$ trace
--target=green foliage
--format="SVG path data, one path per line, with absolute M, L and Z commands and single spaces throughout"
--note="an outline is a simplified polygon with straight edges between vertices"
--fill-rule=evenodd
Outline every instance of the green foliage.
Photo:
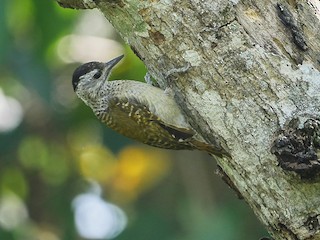
M 76 98 L 71 85 L 72 72 L 79 63 L 65 60 L 59 55 L 68 54 L 60 49 L 71 50 L 74 46 L 61 47 L 65 42 L 66 37 L 72 34 L 84 35 L 97 26 L 86 22 L 90 29 L 79 30 L 85 13 L 59 7 L 54 1 L 34 0 L 1 0 L 0 5 L 0 139 L 0 239 L 12 240 L 39 239 L 60 239 L 66 240 L 79 239 L 74 220 L 73 202 L 76 196 L 89 191 L 88 177 L 100 185 L 104 199 L 122 208 L 128 216 L 128 227 L 115 239 L 176 239 L 224 239 L 257 239 L 265 233 L 253 216 L 249 208 L 237 200 L 235 196 L 212 172 L 214 168 L 212 159 L 199 153 L 187 154 L 186 159 L 179 160 L 170 152 L 140 146 L 106 128 L 96 120 L 89 108 Z M 119 67 L 113 72 L 112 79 L 133 79 L 142 81 L 146 70 L 143 64 L 128 47 L 114 40 L 120 38 L 110 29 L 101 40 L 107 40 L 111 44 L 109 58 L 113 57 L 115 46 L 122 46 L 126 57 Z M 185 173 L 185 165 L 192 166 L 192 178 Z M 5 112 L 1 108 L 3 104 L 8 107 Z

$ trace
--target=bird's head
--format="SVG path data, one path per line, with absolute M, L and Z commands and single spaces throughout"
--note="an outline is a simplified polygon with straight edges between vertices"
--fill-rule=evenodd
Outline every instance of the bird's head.
M 91 93 L 97 94 L 101 88 L 105 83 L 107 81 L 113 67 L 122 59 L 124 55 L 115 58 L 106 63 L 98 62 L 92 62 L 86 63 L 80 66 L 75 70 L 73 74 L 72 81 L 73 88 L 77 95 L 84 100 Z

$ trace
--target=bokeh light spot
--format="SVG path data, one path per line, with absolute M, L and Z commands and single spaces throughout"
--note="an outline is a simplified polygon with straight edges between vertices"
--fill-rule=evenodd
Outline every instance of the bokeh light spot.
M 57 144 L 51 144 L 49 148 L 49 159 L 46 164 L 42 167 L 41 171 L 41 175 L 44 180 L 48 183 L 52 185 L 58 185 L 64 183 L 67 178 L 69 175 L 70 170 L 69 170 L 67 154 L 65 149 L 61 145 Z
M 99 37 L 92 36 L 78 35 L 69 35 L 64 37 L 59 41 L 57 51 L 58 55 L 64 62 L 68 63 L 77 62 L 81 62 L 83 63 L 93 61 L 105 61 L 114 57 L 118 56 L 123 53 L 123 48 L 121 44 L 113 40 Z
M 23 166 L 30 169 L 39 170 L 41 176 L 47 184 L 56 185 L 63 183 L 69 175 L 68 160 L 66 149 L 59 143 L 49 142 L 45 142 L 45 140 L 40 137 L 36 136 L 29 136 L 24 138 L 20 145 L 18 151 L 19 159 Z
M 17 228 L 18 226 L 22 224 L 27 220 L 28 216 L 28 215 L 26 207 L 19 197 L 18 197 L 14 194 L 10 194 L 6 193 L 0 200 L 0 226 L 3 228 L 8 230 Z
M 93 193 L 88 193 L 79 195 L 74 199 L 73 204 L 75 215 L 75 223 L 79 234 L 83 237 L 89 239 L 110 239 L 114 238 L 120 234 L 124 229 L 127 223 L 127 218 L 124 212 L 120 208 L 113 204 L 108 203 L 95 194 Z
M 16 128 L 21 123 L 23 116 L 23 111 L 21 106 L 19 102 L 15 99 L 4 94 L 1 88 L 0 89 L 0 132 L 5 132 L 10 131 Z
M 97 181 L 106 183 L 113 176 L 116 165 L 116 158 L 110 150 L 99 145 L 91 145 L 93 146 L 88 146 L 82 150 L 79 156 L 79 164 L 80 170 L 84 177 L 96 180 Z
M 40 169 L 43 167 L 42 166 L 46 165 L 49 157 L 49 153 L 48 148 L 45 143 L 44 140 L 39 137 L 35 136 L 29 136 L 25 138 L 24 138 L 21 143 L 18 150 L 19 158 L 21 162 L 25 167 L 33 169 Z
M 13 193 L 23 199 L 25 199 L 28 194 L 29 188 L 28 190 L 28 185 L 22 171 L 20 169 L 13 167 L 5 167 L 7 168 L 2 169 L 0 173 L 0 180 L 1 192 L 5 194 L 9 192 L 9 193 Z
M 144 147 L 130 146 L 123 149 L 119 154 L 118 160 L 117 171 L 113 184 L 115 191 L 122 194 L 121 200 L 131 201 L 137 197 L 141 192 L 153 186 L 169 172 L 170 166 L 169 155 L 165 151 L 154 148 Z

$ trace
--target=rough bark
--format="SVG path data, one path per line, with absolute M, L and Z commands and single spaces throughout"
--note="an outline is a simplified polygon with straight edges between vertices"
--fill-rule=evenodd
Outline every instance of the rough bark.
M 250 1 L 226 0 L 167 0 L 163 1 L 145 0 L 57 0 L 63 7 L 80 8 L 97 8 L 101 10 L 125 40 L 145 63 L 149 71 L 162 87 L 169 86 L 173 89 L 178 103 L 184 111 L 193 127 L 209 142 L 222 147 L 231 154 L 232 158 L 217 159 L 219 164 L 232 183 L 242 195 L 275 239 L 320 239 L 320 187 L 318 175 L 319 122 L 320 108 L 320 13 L 316 6 L 317 0 L 301 1 L 290 0 L 277 2 L 264 0 Z

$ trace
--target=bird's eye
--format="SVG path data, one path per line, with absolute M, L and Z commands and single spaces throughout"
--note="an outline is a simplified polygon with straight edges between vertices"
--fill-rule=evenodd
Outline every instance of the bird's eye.
M 95 73 L 93 77 L 96 79 L 100 78 L 102 73 L 101 71 L 97 71 L 99 72 Z

